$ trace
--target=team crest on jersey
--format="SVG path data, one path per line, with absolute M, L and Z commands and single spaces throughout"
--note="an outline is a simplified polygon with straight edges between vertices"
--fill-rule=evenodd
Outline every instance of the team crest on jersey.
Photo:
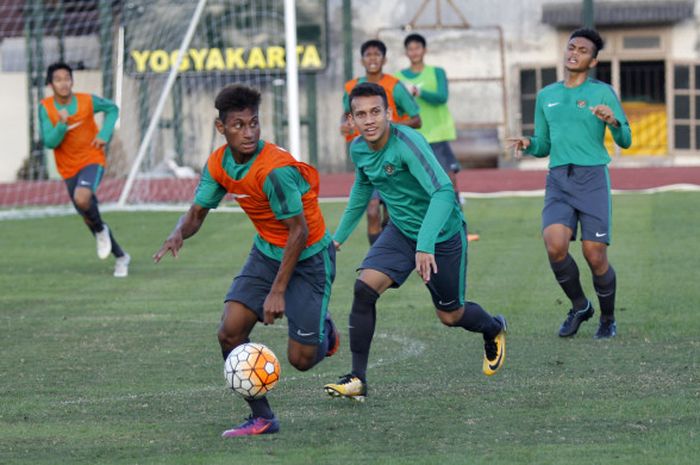
M 391 176 L 393 175 L 395 171 L 395 167 L 393 165 L 389 164 L 388 164 L 384 166 L 385 175 L 386 174 L 387 176 Z
M 585 108 L 587 102 L 584 100 L 577 100 L 577 104 L 578 108 Z

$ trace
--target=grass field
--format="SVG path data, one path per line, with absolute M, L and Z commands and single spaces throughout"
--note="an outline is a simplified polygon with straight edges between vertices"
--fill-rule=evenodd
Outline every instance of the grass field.
M 269 345 L 281 358 L 283 378 L 269 398 L 282 422 L 281 434 L 223 441 L 218 434 L 249 414 L 244 401 L 225 390 L 220 353 L 215 334 L 225 292 L 248 252 L 254 231 L 243 214 L 212 213 L 200 233 L 187 242 L 180 258 L 155 265 L 149 259 L 175 223 L 176 213 L 108 213 L 104 215 L 133 259 L 129 278 L 121 280 L 111 277 L 112 263 L 96 259 L 93 242 L 77 216 L 0 222 L 1 273 L 0 278 L 0 464 L 589 464 L 696 464 L 700 455 L 700 385 L 698 377 L 700 330 L 697 233 L 700 229 L 700 193 L 615 196 L 614 235 L 610 255 L 618 275 L 618 338 L 603 342 L 592 340 L 596 324 L 588 321 L 575 338 L 563 340 L 555 335 L 568 307 L 549 269 L 539 233 L 540 198 L 476 200 L 467 202 L 471 230 L 481 233 L 482 240 L 470 246 L 468 295 L 493 313 L 504 313 L 509 319 L 508 355 L 504 369 L 491 379 L 481 375 L 481 337 L 441 326 L 432 311 L 428 294 L 415 276 L 398 291 L 389 291 L 379 302 L 377 331 L 370 362 L 370 396 L 364 405 L 327 398 L 320 387 L 349 370 L 350 360 L 346 326 L 355 269 L 367 248 L 362 224 L 338 256 L 338 272 L 330 306 L 344 333 L 340 353 L 306 373 L 295 372 L 285 360 L 286 323 L 255 329 L 252 339 Z M 577 245 L 571 250 L 579 264 L 586 292 L 593 297 L 590 275 Z M 327 203 L 324 208 L 330 226 L 336 226 L 343 205 Z

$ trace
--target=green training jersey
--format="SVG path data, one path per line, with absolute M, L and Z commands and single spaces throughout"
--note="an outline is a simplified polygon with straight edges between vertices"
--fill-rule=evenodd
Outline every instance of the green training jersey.
M 572 88 L 566 87 L 563 82 L 558 82 L 545 87 L 537 94 L 535 113 L 535 135 L 530 138 L 531 144 L 524 152 L 539 157 L 550 156 L 549 168 L 569 164 L 585 166 L 606 165 L 611 159 L 604 145 L 605 129 L 609 128 L 616 144 L 623 148 L 628 148 L 631 144 L 631 133 L 629 124 L 619 101 L 611 85 L 589 78 L 583 84 Z M 604 104 L 611 108 L 620 125 L 618 128 L 607 125 L 592 113 L 590 109 L 600 104 Z
M 117 105 L 110 100 L 99 97 L 91 94 L 94 113 L 105 112 L 102 128 L 98 133 L 96 137 L 106 142 L 111 139 L 116 122 L 118 118 L 119 112 Z M 56 148 L 62 141 L 69 127 L 64 123 L 60 122 L 55 126 L 51 123 L 44 105 L 40 105 L 38 110 L 40 127 L 44 145 L 49 148 Z M 69 105 L 61 105 L 54 99 L 57 110 L 66 109 L 69 115 L 74 115 L 77 110 L 77 99 L 73 95 Z
M 374 152 L 362 137 L 356 138 L 350 146 L 350 155 L 355 167 L 355 179 L 347 206 L 334 237 L 337 242 L 343 243 L 355 228 L 362 217 L 374 189 L 378 190 L 388 210 L 392 222 L 404 235 L 417 242 L 417 251 L 433 254 L 435 243 L 447 240 L 463 227 L 464 219 L 450 180 L 438 162 L 425 138 L 418 131 L 403 125 L 389 124 L 390 136 L 385 146 L 379 151 Z
M 274 169 L 268 175 L 263 184 L 263 190 L 269 200 L 270 208 L 278 220 L 286 219 L 303 213 L 303 207 L 302 196 L 311 188 L 296 168 L 289 166 Z M 215 209 L 227 193 L 226 188 L 213 179 L 206 164 L 202 171 L 202 175 L 196 190 L 194 203 L 208 209 Z M 254 156 L 244 164 L 237 164 L 228 146 L 223 157 L 223 168 L 228 175 L 235 180 L 241 180 L 249 171 L 264 145 L 264 141 L 260 140 Z M 256 233 L 255 242 L 256 247 L 268 257 L 281 261 L 285 249 L 276 246 L 263 239 L 260 235 Z M 306 259 L 327 247 L 331 240 L 331 236 L 327 233 L 322 240 L 304 249 L 298 260 Z
M 456 140 L 456 130 L 454 122 L 447 105 L 449 93 L 445 71 L 441 68 L 426 65 L 420 73 L 415 73 L 409 68 L 402 70 L 396 75 L 401 81 L 419 88 L 421 92 L 415 98 L 420 110 L 422 125 L 418 130 L 430 143 Z

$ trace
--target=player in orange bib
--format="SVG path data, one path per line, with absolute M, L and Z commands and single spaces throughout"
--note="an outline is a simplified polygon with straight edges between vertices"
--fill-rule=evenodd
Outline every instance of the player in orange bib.
M 312 166 L 296 161 L 290 153 L 274 144 L 261 140 L 258 112 L 261 97 L 257 90 L 245 86 L 233 85 L 223 89 L 216 98 L 215 105 L 219 112 L 215 127 L 226 139 L 226 143 L 211 154 L 205 166 L 191 208 L 178 222 L 175 228 L 154 257 L 156 263 L 169 252 L 176 257 L 185 240 L 195 234 L 203 223 L 210 209 L 216 208 L 226 194 L 232 195 L 251 220 L 257 232 L 251 252 L 239 275 L 234 279 L 226 296 L 218 337 L 224 360 L 236 346 L 249 341 L 249 334 L 258 321 L 272 325 L 276 319 L 286 316 L 288 321 L 288 342 L 287 353 L 290 364 L 302 371 L 310 369 L 324 358 L 333 355 L 338 349 L 339 335 L 328 311 L 331 287 L 335 274 L 335 250 L 318 203 L 319 175 Z M 252 411 L 251 416 L 241 424 L 223 433 L 223 437 L 231 437 L 275 433 L 279 431 L 279 423 L 266 398 L 258 399 L 246 399 Z
M 117 243 L 111 230 L 101 218 L 95 193 L 102 178 L 106 161 L 104 147 L 111 137 L 118 115 L 118 107 L 109 100 L 85 93 L 73 93 L 73 74 L 69 65 L 60 62 L 50 65 L 47 71 L 46 83 L 53 89 L 53 96 L 41 100 L 38 112 L 42 137 L 45 146 L 54 150 L 56 165 L 59 173 L 65 181 L 71 201 L 96 239 L 98 258 L 105 259 L 111 254 L 116 257 L 114 277 L 127 277 L 130 257 Z M 100 131 L 95 122 L 94 115 L 99 112 L 105 112 L 103 127 Z

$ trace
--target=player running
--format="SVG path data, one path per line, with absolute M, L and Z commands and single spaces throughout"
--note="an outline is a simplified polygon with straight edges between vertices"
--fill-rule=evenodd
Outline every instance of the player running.
M 242 270 L 234 279 L 226 296 L 218 337 L 224 360 L 235 347 L 249 341 L 249 334 L 258 321 L 270 324 L 286 315 L 288 322 L 288 360 L 297 370 L 306 371 L 326 357 L 335 354 L 339 345 L 339 336 L 327 308 L 335 272 L 335 250 L 318 203 L 319 176 L 313 167 L 297 161 L 286 150 L 260 139 L 259 111 L 260 95 L 257 90 L 242 85 L 232 85 L 223 89 L 216 98 L 215 105 L 219 113 L 215 128 L 226 138 L 226 143 L 211 154 L 205 166 L 191 208 L 181 218 L 163 245 L 153 258 L 156 263 L 169 252 L 176 257 L 184 241 L 199 230 L 211 208 L 216 208 L 227 192 L 234 196 L 257 230 L 252 249 Z M 276 433 L 281 427 L 266 398 L 246 399 L 252 413 L 242 424 L 223 432 L 222 437 L 232 437 Z
M 559 330 L 559 337 L 574 336 L 582 323 L 594 316 L 594 307 L 582 291 L 577 264 L 568 252 L 571 239 L 575 241 L 577 228 L 580 222 L 583 254 L 592 272 L 594 287 L 601 310 L 599 325 L 594 337 L 598 339 L 613 338 L 617 332 L 614 311 L 616 288 L 616 274 L 607 257 L 607 248 L 611 241 L 611 202 L 610 183 L 607 165 L 611 159 L 604 145 L 606 126 L 610 130 L 617 145 L 627 149 L 631 144 L 631 132 L 626 116 L 612 87 L 605 83 L 589 78 L 587 73 L 597 65 L 597 55 L 605 44 L 597 31 L 589 29 L 579 29 L 571 33 L 565 53 L 565 80 L 545 87 L 537 95 L 535 115 L 535 136 L 510 139 L 515 149 L 537 157 L 550 156 L 542 221 L 543 236 L 550 264 L 556 279 L 573 305 Z
M 359 276 L 354 285 L 354 296 L 349 319 L 350 346 L 352 354 L 352 371 L 336 383 L 326 384 L 325 391 L 332 396 L 363 400 L 367 394 L 367 367 L 376 318 L 376 303 L 382 293 L 391 287 L 399 288 L 414 269 L 420 275 L 431 295 L 438 317 L 443 324 L 483 334 L 484 344 L 483 373 L 493 376 L 502 366 L 505 359 L 506 319 L 501 316 L 493 317 L 475 302 L 465 301 L 466 281 L 466 224 L 449 179 L 437 161 L 425 138 L 411 128 L 391 123 L 386 94 L 381 86 L 371 83 L 362 83 L 350 92 L 351 116 L 362 137 L 353 140 L 350 151 L 355 167 L 355 179 L 348 204 L 334 237 L 338 249 L 356 227 L 374 189 L 378 190 L 388 207 L 390 221 L 361 264 Z
M 53 96 L 42 99 L 38 111 L 42 138 L 45 146 L 54 149 L 57 170 L 64 180 L 72 203 L 96 239 L 97 254 L 100 259 L 106 259 L 111 253 L 115 258 L 114 277 L 127 277 L 130 257 L 117 243 L 111 230 L 102 220 L 98 206 L 98 200 L 95 194 L 103 175 L 106 161 L 104 148 L 112 135 L 119 111 L 117 106 L 109 100 L 93 95 L 82 93 L 73 93 L 73 77 L 72 68 L 65 63 L 58 62 L 49 66 L 47 70 L 46 83 L 52 88 Z M 102 129 L 98 129 L 94 117 L 99 112 L 105 113 Z
M 386 93 L 388 105 L 390 109 L 390 119 L 395 122 L 415 128 L 420 128 L 422 124 L 419 107 L 405 86 L 395 76 L 383 73 L 383 67 L 386 63 L 386 45 L 381 41 L 373 39 L 363 43 L 360 48 L 362 64 L 365 69 L 366 75 L 346 82 L 344 86 L 343 103 L 344 111 L 340 129 L 348 144 L 360 134 L 353 125 L 352 120 L 349 116 L 351 111 L 349 99 L 349 95 L 353 88 L 359 84 L 365 82 L 375 83 L 383 87 Z M 381 206 L 382 201 L 378 193 L 374 192 L 367 206 L 367 230 L 368 240 L 371 245 L 377 240 L 388 218 L 382 219 L 382 212 L 386 216 L 386 207 Z

